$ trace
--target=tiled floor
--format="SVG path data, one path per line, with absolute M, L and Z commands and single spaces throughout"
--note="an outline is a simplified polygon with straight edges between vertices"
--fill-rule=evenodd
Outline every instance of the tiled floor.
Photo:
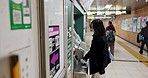
M 148 67 L 147 67 L 143 64 L 139 62 L 133 62 L 117 61 L 112 61 L 112 62 L 106 69 L 106 78 L 148 78 Z M 138 60 L 123 48 L 117 43 L 116 42 L 115 53 L 115 60 L 129 60 L 138 61 Z
M 104 78 L 148 78 L 148 67 L 143 64 L 144 63 L 138 62 L 139 60 L 130 53 L 122 46 L 116 42 L 115 45 L 115 60 L 120 60 L 118 61 L 112 61 L 106 69 L 106 77 Z M 133 50 L 135 51 L 133 52 L 138 52 L 139 50 L 139 48 L 121 39 L 117 37 L 116 40 L 117 40 L 121 42 Z M 86 42 L 87 40 L 87 45 L 90 45 L 91 38 L 87 38 L 89 37 L 93 37 L 91 36 L 89 36 L 85 39 L 87 39 Z M 143 56 L 147 57 L 147 53 L 145 51 Z

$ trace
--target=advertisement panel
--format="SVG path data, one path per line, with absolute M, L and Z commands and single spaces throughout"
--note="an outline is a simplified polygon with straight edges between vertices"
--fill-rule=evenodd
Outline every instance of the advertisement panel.
M 142 30 L 141 29 L 140 23 L 141 17 L 138 17 L 137 26 L 137 31 L 138 33 Z
M 141 18 L 141 22 L 140 23 L 141 29 L 145 27 L 146 26 L 145 22 L 146 24 L 147 18 L 148 17 L 144 16 L 142 17 Z
M 138 20 L 136 16 L 135 18 L 132 18 L 132 32 L 137 32 L 137 24 Z
M 58 25 L 54 26 L 49 26 L 48 30 L 49 28 L 48 32 L 49 36 L 49 56 L 50 62 L 49 60 L 50 64 L 50 77 L 53 78 L 60 68 L 60 50 L 59 37 L 60 37 L 59 34 L 59 26 Z
M 145 24 L 148 19 L 148 16 L 143 16 L 141 17 L 136 17 L 127 19 L 123 19 L 122 22 L 122 24 L 121 29 L 126 31 L 135 32 L 139 33 L 141 30 L 143 28 L 147 25 Z

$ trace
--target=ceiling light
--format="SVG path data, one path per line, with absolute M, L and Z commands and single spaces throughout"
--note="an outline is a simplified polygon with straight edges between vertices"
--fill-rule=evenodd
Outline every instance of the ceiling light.
M 126 11 L 122 11 L 122 14 L 126 14 Z
M 97 15 L 102 15 L 106 12 L 97 12 Z
M 145 2 L 148 2 L 148 0 L 145 0 Z
M 112 5 L 106 5 L 105 8 L 108 9 L 112 7 Z
M 96 13 L 97 12 L 87 12 L 88 15 L 92 15 Z
M 116 11 L 116 15 L 121 15 L 122 14 L 121 11 Z
M 104 13 L 107 15 L 111 15 L 111 12 L 107 11 Z

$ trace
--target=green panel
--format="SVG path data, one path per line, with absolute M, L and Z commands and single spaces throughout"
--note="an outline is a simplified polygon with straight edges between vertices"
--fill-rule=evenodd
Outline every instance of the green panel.
M 82 16 L 83 15 L 74 5 L 74 14 L 77 15 L 81 15 Z
M 71 28 L 72 24 L 72 4 L 70 0 L 69 0 L 68 5 L 68 26 L 70 26 Z
M 68 29 L 68 38 L 67 36 L 68 40 L 68 44 L 66 45 L 68 45 L 67 52 L 67 67 L 69 68 L 71 66 L 72 62 L 72 49 L 73 51 L 72 44 L 72 23 L 73 25 L 72 20 L 72 6 L 73 6 L 71 1 L 70 0 L 66 0 L 68 1 L 68 27 L 67 25 Z M 71 71 L 71 68 L 70 69 Z
M 75 30 L 79 35 L 83 42 L 84 40 L 84 16 L 75 6 L 74 10 L 75 14 L 74 16 L 75 24 L 74 26 Z

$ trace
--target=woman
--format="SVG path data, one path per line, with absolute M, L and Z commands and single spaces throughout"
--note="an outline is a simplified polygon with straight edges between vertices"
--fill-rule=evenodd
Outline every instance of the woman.
M 105 29 L 102 21 L 98 19 L 94 19 L 96 20 L 93 20 L 90 26 L 90 27 L 94 33 L 93 35 L 93 39 L 91 45 L 91 47 L 89 51 L 81 61 L 85 61 L 83 60 L 87 61 L 87 59 L 90 59 L 90 74 L 92 74 L 92 78 L 96 78 L 96 77 L 99 72 L 100 75 L 105 74 L 105 68 L 110 62 L 110 60 L 109 55 L 107 51 L 108 51 L 107 49 L 106 38 L 105 33 Z

